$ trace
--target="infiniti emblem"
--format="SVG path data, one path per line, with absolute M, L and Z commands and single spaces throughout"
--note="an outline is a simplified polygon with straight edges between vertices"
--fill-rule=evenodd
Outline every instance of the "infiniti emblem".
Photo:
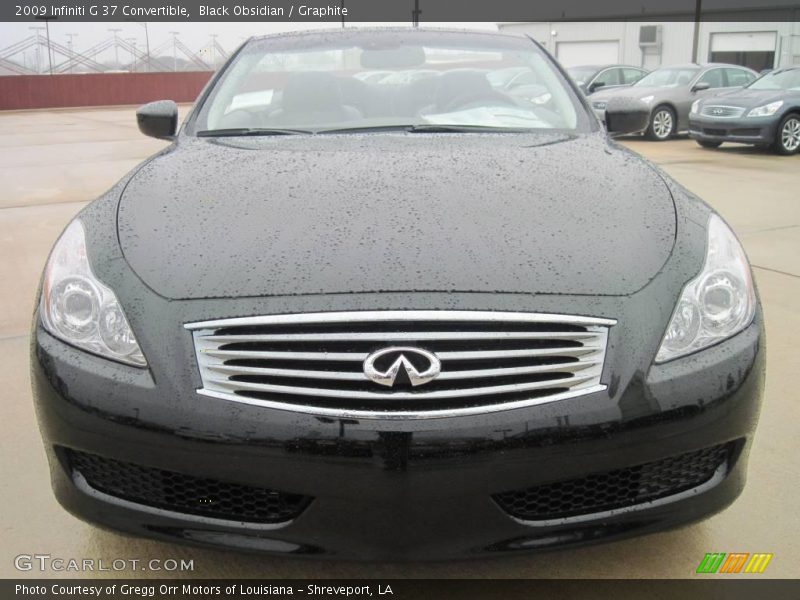
M 377 351 L 369 355 L 365 360 L 363 366 L 363 371 L 367 378 L 376 383 L 389 387 L 393 387 L 402 369 L 413 387 L 431 382 L 440 374 L 441 366 L 440 360 L 432 353 L 419 348 L 409 347 L 389 347 Z

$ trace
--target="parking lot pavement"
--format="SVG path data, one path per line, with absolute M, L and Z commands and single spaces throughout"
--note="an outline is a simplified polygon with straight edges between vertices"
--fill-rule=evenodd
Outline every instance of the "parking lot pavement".
M 748 485 L 741 498 L 725 511 L 704 522 L 683 529 L 611 544 L 540 554 L 475 561 L 422 564 L 370 564 L 312 561 L 247 555 L 198 549 L 126 537 L 87 526 L 59 508 L 52 496 L 44 456 L 35 423 L 28 378 L 28 333 L 35 291 L 47 253 L 61 229 L 83 205 L 106 189 L 140 160 L 164 144 L 138 135 L 131 108 L 0 113 L 0 304 L 0 377 L 4 384 L 4 411 L 0 433 L 4 442 L 0 521 L 1 538 L 0 577 L 42 576 L 38 573 L 20 573 L 14 569 L 13 558 L 19 554 L 43 553 L 62 558 L 193 559 L 195 571 L 168 575 L 196 577 L 534 577 L 690 577 L 706 552 L 769 552 L 775 555 L 763 577 L 795 577 L 800 556 L 800 520 L 796 515 L 800 478 L 795 459 L 800 453 L 800 438 L 795 431 L 798 409 L 795 379 L 800 367 L 796 338 L 800 320 L 800 156 L 784 158 L 743 147 L 728 146 L 708 151 L 685 139 L 661 143 L 627 140 L 623 143 L 652 160 L 716 208 L 736 228 L 750 256 L 765 310 L 769 349 L 766 399 L 751 459 Z M 100 576 L 164 576 L 164 572 L 96 572 Z M 50 573 L 44 576 L 82 576 L 75 572 Z

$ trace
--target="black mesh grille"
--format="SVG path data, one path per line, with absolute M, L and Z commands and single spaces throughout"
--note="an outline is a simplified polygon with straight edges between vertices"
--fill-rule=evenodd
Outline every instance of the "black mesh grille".
M 80 473 L 91 487 L 101 492 L 133 502 L 182 513 L 230 520 L 269 523 L 286 521 L 297 517 L 311 501 L 310 497 L 267 489 L 203 478 L 137 465 L 68 449 L 66 455 L 73 472 Z
M 746 128 L 742 129 L 735 129 L 731 132 L 733 135 L 754 137 L 760 135 L 761 131 L 757 128 Z
M 709 480 L 720 465 L 728 460 L 731 450 L 731 444 L 717 446 L 631 467 L 543 485 L 498 494 L 493 497 L 502 509 L 514 517 L 527 520 L 553 519 L 620 508 L 672 495 L 695 487 Z

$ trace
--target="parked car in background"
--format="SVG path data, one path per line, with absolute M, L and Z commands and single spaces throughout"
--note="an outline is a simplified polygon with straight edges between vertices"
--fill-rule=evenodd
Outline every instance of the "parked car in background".
M 772 148 L 776 153 L 784 155 L 794 154 L 800 150 L 800 65 L 772 71 L 752 83 L 744 89 L 726 92 L 707 100 L 699 99 L 693 103 L 690 113 L 690 136 L 704 147 L 714 148 L 725 142 L 738 142 Z
M 688 132 L 689 126 L 689 113 L 693 102 L 699 98 L 715 95 L 726 88 L 740 88 L 753 82 L 759 75 L 749 68 L 734 65 L 710 63 L 708 64 L 690 64 L 660 68 L 650 73 L 629 87 L 598 91 L 590 99 L 596 114 L 603 120 L 606 107 L 609 100 L 614 97 L 637 99 L 651 107 L 651 114 L 648 126 L 643 132 L 648 139 L 660 141 L 666 140 L 678 133 Z
M 589 65 L 566 68 L 567 72 L 582 91 L 588 96 L 601 89 L 609 89 L 630 86 L 638 81 L 650 71 L 639 67 L 627 65 Z

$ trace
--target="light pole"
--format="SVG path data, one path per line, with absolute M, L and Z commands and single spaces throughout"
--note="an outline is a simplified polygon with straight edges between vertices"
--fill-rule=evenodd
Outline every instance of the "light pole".
M 212 56 L 211 63 L 212 61 L 212 68 L 216 70 L 216 39 L 218 36 L 218 34 L 211 34 L 210 36 L 212 40 L 211 48 Z
M 46 34 L 48 55 L 49 71 L 50 75 L 54 74 L 53 73 L 52 55 L 52 51 L 50 42 L 49 25 L 49 19 L 45 18 L 46 30 Z
M 52 49 L 50 40 L 49 25 L 49 21 L 54 19 L 57 17 L 43 15 L 35 17 L 39 21 L 43 20 L 45 23 L 46 36 L 48 56 L 49 72 L 51 76 L 53 73 L 53 66 Z
M 698 61 L 698 51 L 699 41 L 700 25 L 702 13 L 702 0 L 696 0 L 694 20 L 692 53 L 692 62 L 697 63 Z
M 76 33 L 67 33 L 65 36 L 69 38 L 68 43 L 68 47 L 70 52 L 69 63 L 69 72 L 72 73 L 74 68 L 74 55 L 73 57 L 74 52 L 73 48 L 74 46 L 73 39 L 79 35 Z
M 177 70 L 177 58 L 176 51 L 177 39 L 178 31 L 170 31 L 169 33 L 173 35 L 173 69 L 175 73 Z
M 150 67 L 151 61 L 150 55 L 149 32 L 147 22 L 138 22 L 137 24 L 143 27 L 145 32 L 146 51 L 145 62 L 145 71 L 148 72 L 150 71 Z
M 36 39 L 35 55 L 36 65 L 36 70 L 37 74 L 41 74 L 40 44 L 41 46 L 40 35 L 39 31 L 45 30 L 45 27 L 37 26 L 33 26 L 28 29 L 35 31 Z
M 132 48 L 131 52 L 132 62 L 132 71 L 135 72 L 137 71 L 137 61 L 136 52 L 137 38 L 125 38 L 130 43 Z
M 118 48 L 118 40 L 117 36 L 118 32 L 123 30 L 119 28 L 109 28 L 108 31 L 113 33 L 114 38 L 115 60 L 115 68 L 119 70 L 120 66 Z

